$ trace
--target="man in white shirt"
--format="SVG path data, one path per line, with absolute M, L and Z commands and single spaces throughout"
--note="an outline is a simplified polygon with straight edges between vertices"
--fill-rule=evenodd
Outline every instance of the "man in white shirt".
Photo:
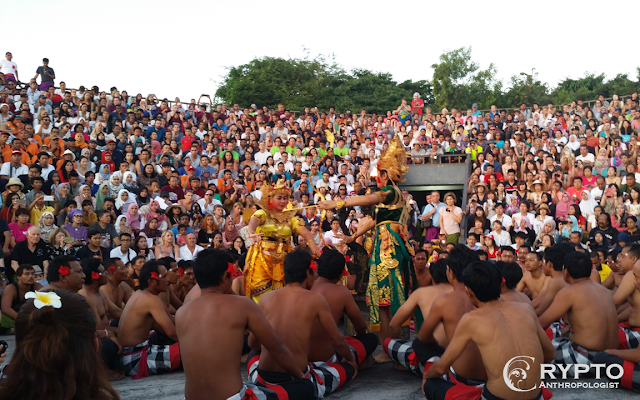
M 586 167 L 586 165 L 593 166 L 595 162 L 595 158 L 594 154 L 588 152 L 588 149 L 586 145 L 581 145 L 580 148 L 580 153 L 581 154 L 576 157 L 576 161 L 583 161 L 583 163 Z
M 215 194 L 213 190 L 208 189 L 205 193 L 205 197 L 197 201 L 205 215 L 210 214 L 208 215 L 213 215 L 213 212 L 216 205 L 222 205 L 221 202 L 213 198 L 214 194 Z
M 124 232 L 120 234 L 120 241 L 121 245 L 112 249 L 110 252 L 110 258 L 120 259 L 125 265 L 131 262 L 137 255 L 137 254 L 134 250 L 130 249 L 132 243 L 132 239 L 131 234 Z
M 512 245 L 510 235 L 507 231 L 502 229 L 502 224 L 500 220 L 495 220 L 492 225 L 494 230 L 490 234 L 493 238 L 495 242 L 496 246 L 502 247 L 503 246 L 508 246 Z
M 497 220 L 501 222 L 503 228 L 508 231 L 512 225 L 512 219 L 508 215 L 504 214 L 504 206 L 502 202 L 497 202 L 494 208 L 496 212 L 496 214 L 490 218 L 490 222 L 492 223 Z
M 257 164 L 260 165 L 266 164 L 267 160 L 267 158 L 272 155 L 271 154 L 266 148 L 266 146 L 265 142 L 261 141 L 260 143 L 259 141 L 259 152 L 255 153 L 254 155 L 254 159 Z
M 17 64 L 12 61 L 12 52 L 6 52 L 5 59 L 0 61 L 0 72 L 4 74 L 5 80 L 10 81 L 17 82 L 19 81 Z
M 18 150 L 13 150 L 11 156 L 11 161 L 4 163 L 0 169 L 0 179 L 18 178 L 21 175 L 27 175 L 29 170 L 27 165 L 21 163 L 22 153 Z
M 285 171 L 290 173 L 293 172 L 294 166 L 292 162 L 290 161 L 289 160 L 289 153 L 283 152 L 285 153 L 281 153 L 281 161 L 284 165 L 284 167 Z
M 49 174 L 56 169 L 50 164 L 49 165 L 50 158 L 49 154 L 43 151 L 42 152 L 38 154 L 38 163 L 40 164 L 41 168 L 41 177 L 46 180 L 49 178 Z
M 197 241 L 196 235 L 193 233 L 188 233 L 186 239 L 187 244 L 181 247 L 180 246 L 178 261 L 183 260 L 189 261 L 194 259 L 200 251 L 204 250 L 204 248 L 200 246 L 196 243 Z

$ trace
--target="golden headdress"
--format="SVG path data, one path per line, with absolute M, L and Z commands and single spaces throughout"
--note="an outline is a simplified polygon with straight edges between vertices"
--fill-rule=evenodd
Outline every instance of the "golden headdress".
M 405 182 L 403 175 L 409 171 L 409 167 L 407 164 L 407 153 L 399 135 L 397 133 L 392 140 L 390 140 L 388 149 L 380 158 L 376 166 L 379 171 L 386 171 L 390 179 L 396 182 Z
M 290 198 L 292 192 L 291 188 L 287 185 L 285 179 L 282 177 L 277 180 L 277 183 L 269 184 L 264 181 L 260 189 L 262 194 L 261 199 L 255 201 L 262 209 L 266 209 L 270 208 L 271 201 L 275 195 L 283 194 Z

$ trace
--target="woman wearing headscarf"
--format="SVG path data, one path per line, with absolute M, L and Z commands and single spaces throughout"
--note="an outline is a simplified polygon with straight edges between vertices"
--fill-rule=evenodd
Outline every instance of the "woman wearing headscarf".
M 598 230 L 593 234 L 594 240 L 588 243 L 590 251 L 596 251 L 601 250 L 608 254 L 610 247 L 605 233 L 601 230 Z
M 527 235 L 527 239 L 529 243 L 533 243 L 536 236 L 533 227 L 532 223 L 530 220 L 528 215 L 524 215 L 519 218 L 514 224 L 514 228 L 513 233 L 514 235 L 519 232 L 523 232 Z
M 554 241 L 557 239 L 558 235 L 556 228 L 556 224 L 554 220 L 550 220 L 545 222 L 534 243 L 534 248 L 538 248 L 541 245 L 543 236 L 548 235 L 554 239 Z
M 161 231 L 167 230 L 169 226 L 168 222 L 168 218 L 166 214 L 161 210 L 159 203 L 155 200 L 151 200 L 149 204 L 149 208 L 148 212 L 144 216 L 144 220 L 141 222 L 146 226 L 147 222 L 154 218 L 158 220 L 158 229 L 163 230 Z
M 111 155 L 108 151 L 104 151 L 102 154 L 101 160 L 103 165 L 108 165 L 110 173 L 111 173 L 115 172 L 116 168 L 114 161 L 112 159 Z
M 578 151 L 580 147 L 580 143 L 576 135 L 574 134 L 573 134 L 569 136 L 569 141 L 567 144 L 567 146 L 571 148 L 571 149 L 574 154 Z
M 78 242 L 86 242 L 88 238 L 87 236 L 88 232 L 87 227 L 83 226 L 83 220 L 84 214 L 81 209 L 74 209 L 69 212 L 68 217 L 70 223 L 62 227 L 68 232 L 71 237 L 75 239 L 77 243 L 74 245 L 83 245 Z
M 116 175 L 111 175 L 107 183 L 108 188 L 109 186 L 110 196 L 113 196 L 111 197 L 119 196 L 119 194 L 124 188 L 124 187 L 121 182 L 120 177 Z
M 140 187 L 139 190 L 138 194 L 136 197 L 136 201 L 139 207 L 143 206 L 148 205 L 151 199 L 149 195 L 148 194 L 148 189 L 145 187 Z
M 79 209 L 80 207 L 81 209 L 83 201 L 88 200 L 92 201 L 92 203 L 95 209 L 96 203 L 96 199 L 91 196 L 91 190 L 89 186 L 87 185 L 81 185 L 78 192 L 78 195 L 74 198 Z
M 116 209 L 120 211 L 121 213 L 125 213 L 127 208 L 126 204 L 135 203 L 135 196 L 126 189 L 122 188 L 119 191 L 115 200 L 115 205 Z
M 46 211 L 40 216 L 38 225 L 41 230 L 41 237 L 48 245 L 49 241 L 49 234 L 58 227 L 55 224 L 55 218 L 53 213 L 49 211 Z
M 115 227 L 116 232 L 117 232 L 119 236 L 121 233 L 131 233 L 131 228 L 126 224 L 128 224 L 128 220 L 125 214 L 121 214 L 123 215 L 118 216 L 116 220 Z
M 122 183 L 125 189 L 129 190 L 131 192 L 137 193 L 138 191 L 138 186 L 136 182 L 136 176 L 137 175 L 132 172 L 129 171 L 125 172 L 122 179 Z
M 125 215 L 127 219 L 129 226 L 134 229 L 139 230 L 141 229 L 141 216 L 139 213 L 139 208 L 136 202 L 131 202 L 126 204 L 123 208 L 123 215 Z
M 598 203 L 593 197 L 589 191 L 581 191 L 581 200 L 579 204 L 580 210 L 582 215 L 585 219 L 589 219 L 590 216 L 594 214 L 594 210 Z
M 57 190 L 57 188 L 60 183 L 60 179 L 59 172 L 55 170 L 49 173 L 47 180 L 44 185 L 42 189 L 45 193 L 45 194 L 50 195 L 54 194 Z
M 555 217 L 558 218 L 567 218 L 567 217 L 569 213 L 569 205 L 574 204 L 569 197 L 568 193 L 564 192 L 563 192 L 561 196 L 561 198 L 556 206 L 556 210 Z
M 96 204 L 95 208 L 96 210 L 100 210 L 103 208 L 104 202 L 106 198 L 110 197 L 110 193 L 109 188 L 107 183 L 106 182 L 102 184 L 101 184 L 95 197 L 96 199 Z
M 147 222 L 142 231 L 146 236 L 148 238 L 153 240 L 155 244 L 157 238 L 161 237 L 162 233 L 162 232 L 159 228 L 158 230 L 159 223 L 157 219 L 158 218 L 152 217 Z
M 573 232 L 578 232 L 582 237 L 582 231 L 579 226 L 578 223 L 577 218 L 573 215 L 568 215 L 567 219 L 567 223 L 563 228 L 561 234 L 562 237 L 570 238 L 570 234 Z
M 96 183 L 99 184 L 106 183 L 108 182 L 111 175 L 110 166 L 107 164 L 101 164 L 99 168 L 98 169 L 98 173 L 96 176 Z

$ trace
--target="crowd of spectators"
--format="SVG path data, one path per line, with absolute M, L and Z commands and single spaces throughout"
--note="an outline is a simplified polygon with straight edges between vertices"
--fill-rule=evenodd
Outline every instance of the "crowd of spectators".
M 250 243 L 245 227 L 257 206 L 253 203 L 262 185 L 283 176 L 293 188 L 292 203 L 299 207 L 316 204 L 321 195 L 334 200 L 367 191 L 374 164 L 392 136 L 400 135 L 410 155 L 409 163 L 462 161 L 467 154 L 474 166 L 467 186 L 468 204 L 460 204 L 460 196 L 435 192 L 427 196 L 427 205 L 421 213 L 415 204 L 411 229 L 416 241 L 457 243 L 461 233 L 469 238 L 472 247 L 488 250 L 496 257 L 493 247 L 513 245 L 522 240 L 538 252 L 558 241 L 573 240 L 591 249 L 616 247 L 621 239 L 633 242 L 640 238 L 635 220 L 640 211 L 640 185 L 637 181 L 639 113 L 637 91 L 622 100 L 616 95 L 609 101 L 602 94 L 592 108 L 581 100 L 564 105 L 521 104 L 511 111 L 496 109 L 481 113 L 475 103 L 467 110 L 430 110 L 416 92 L 412 100 L 403 99 L 398 108 L 381 114 L 308 108 L 294 112 L 283 108 L 214 104 L 206 94 L 187 103 L 138 94 L 133 96 L 112 86 L 107 92 L 97 87 L 68 89 L 63 81 L 55 84 L 56 75 L 46 58 L 29 82 L 18 80 L 18 67 L 8 52 L 0 67 L 0 148 L 3 161 L 0 171 L 1 208 L 0 217 L 1 238 L 9 279 L 21 263 L 40 265 L 59 255 L 117 257 L 127 263 L 136 257 L 190 260 L 204 247 L 210 246 L 242 254 Z M 297 215 L 321 245 L 321 233 L 331 231 L 330 221 L 321 221 L 316 208 L 306 208 Z M 335 212 L 345 234 L 355 231 L 364 211 L 356 207 Z

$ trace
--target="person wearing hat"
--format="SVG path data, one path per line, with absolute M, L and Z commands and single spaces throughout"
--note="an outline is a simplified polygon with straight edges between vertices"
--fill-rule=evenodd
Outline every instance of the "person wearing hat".
M 0 169 L 0 186 L 2 179 L 8 180 L 11 178 L 17 178 L 21 175 L 27 175 L 29 171 L 29 167 L 21 162 L 22 156 L 22 151 L 14 149 L 11 153 L 10 161 L 3 163 Z M 23 186 L 21 182 L 22 188 Z

